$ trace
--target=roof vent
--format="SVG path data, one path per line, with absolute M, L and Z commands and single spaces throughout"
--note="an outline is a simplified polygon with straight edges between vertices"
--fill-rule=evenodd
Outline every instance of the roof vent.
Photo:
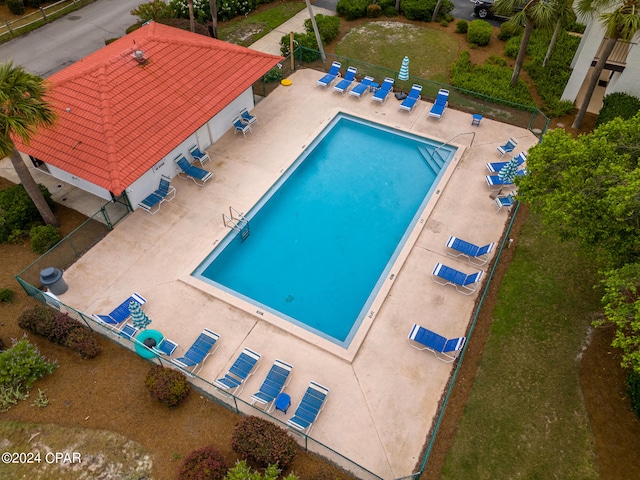
M 147 59 L 145 58 L 144 51 L 140 49 L 136 49 L 132 55 L 135 60 L 140 64 L 142 64 L 146 63 Z

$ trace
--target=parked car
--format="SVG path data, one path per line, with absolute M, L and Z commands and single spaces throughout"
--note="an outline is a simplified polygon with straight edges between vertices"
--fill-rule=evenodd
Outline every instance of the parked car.
M 475 16 L 481 19 L 494 18 L 500 18 L 504 19 L 509 18 L 509 15 L 505 15 L 496 13 L 493 8 L 494 0 L 471 0 L 475 2 L 474 11 Z M 522 6 L 516 8 L 521 11 Z

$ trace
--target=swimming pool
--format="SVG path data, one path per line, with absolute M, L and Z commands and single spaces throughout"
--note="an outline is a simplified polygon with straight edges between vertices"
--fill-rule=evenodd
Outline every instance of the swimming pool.
M 445 146 L 432 153 L 440 143 L 339 113 L 281 177 L 245 216 L 249 223 L 250 234 L 244 241 L 237 231 L 231 231 L 194 271 L 192 275 L 255 306 L 258 315 L 263 309 L 340 346 L 347 348 L 378 292 L 381 285 L 434 190 L 442 173 L 457 151 L 455 147 Z

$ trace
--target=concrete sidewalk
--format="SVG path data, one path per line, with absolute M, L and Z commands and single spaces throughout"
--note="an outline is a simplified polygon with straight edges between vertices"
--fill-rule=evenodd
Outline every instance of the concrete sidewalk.
M 275 55 L 281 55 L 280 48 L 280 41 L 283 36 L 289 34 L 290 32 L 301 33 L 305 32 L 304 21 L 309 18 L 309 13 L 307 7 L 296 15 L 254 43 L 249 47 L 255 50 Z M 335 16 L 336 12 L 331 10 L 326 9 L 313 6 L 314 15 L 321 14 L 329 16 Z

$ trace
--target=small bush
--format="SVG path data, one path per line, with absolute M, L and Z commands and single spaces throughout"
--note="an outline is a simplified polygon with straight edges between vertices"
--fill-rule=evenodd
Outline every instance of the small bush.
M 58 228 L 51 225 L 44 226 L 35 226 L 30 229 L 31 245 L 31 250 L 36 253 L 41 254 L 45 253 L 47 251 L 60 241 L 60 234 Z
M 460 33 L 464 34 L 467 33 L 468 29 L 468 22 L 465 20 L 459 20 L 456 24 L 456 33 Z
M 14 296 L 14 292 L 13 290 L 4 288 L 0 288 L 0 303 L 9 303 L 13 302 Z
M 190 391 L 191 386 L 183 373 L 173 369 L 164 367 L 160 365 L 156 365 L 149 370 L 144 383 L 150 393 L 151 397 L 156 399 L 168 407 L 173 407 L 178 405 L 186 399 Z
M 640 110 L 640 99 L 634 96 L 621 92 L 610 94 L 605 96 L 603 100 L 603 104 L 596 121 L 596 127 L 612 120 L 617 117 L 627 120 L 635 116 Z
M 634 370 L 629 372 L 626 382 L 627 392 L 631 401 L 634 410 L 640 418 L 640 374 Z
M 430 22 L 438 0 L 403 0 L 402 5 L 402 10 L 407 19 L 412 20 L 416 20 Z M 453 10 L 454 6 L 450 0 L 443 0 L 441 4 L 440 9 L 436 18 L 438 22 L 444 19 L 447 19 L 447 15 Z
M 336 7 L 336 11 L 339 16 L 343 16 L 346 20 L 350 21 L 365 17 L 367 11 L 367 7 L 372 3 L 372 0 L 339 0 Z
M 383 14 L 385 17 L 389 17 L 391 18 L 399 15 L 399 12 L 392 6 L 388 6 L 383 9 Z
M 283 78 L 282 70 L 281 68 L 275 67 L 269 71 L 264 75 L 263 79 L 266 83 L 270 83 L 279 81 Z
M 26 337 L 25 337 L 14 343 L 12 347 L 0 353 L 0 385 L 2 385 L 22 391 L 30 389 L 37 380 L 48 374 L 53 373 L 57 367 L 57 363 L 48 360 L 40 354 L 37 348 L 28 341 Z
M 335 40 L 339 34 L 340 30 L 340 18 L 333 16 L 318 14 L 315 17 L 316 22 L 321 39 L 325 46 Z M 305 31 L 310 34 L 314 35 L 314 42 L 315 40 L 315 35 L 313 31 L 313 27 L 310 19 L 306 19 L 304 22 Z
M 236 462 L 235 466 L 229 469 L 224 480 L 277 480 L 281 471 L 277 465 L 269 465 L 265 470 L 264 475 L 248 466 L 245 460 Z M 283 480 L 300 480 L 295 474 L 290 474 L 283 478 Z M 322 478 L 328 478 L 323 476 Z
M 449 22 L 445 19 L 444 19 L 439 22 L 441 26 L 447 28 L 449 26 Z
M 321 58 L 315 36 L 313 33 L 294 33 L 294 49 L 300 46 L 305 47 L 302 54 L 296 53 L 296 58 L 300 58 L 304 62 L 312 62 Z M 282 36 L 280 43 L 281 47 L 280 51 L 283 56 L 288 56 L 290 52 L 289 45 L 289 34 Z
M 493 28 L 490 23 L 484 20 L 478 20 L 472 20 L 469 25 L 467 35 L 467 39 L 469 43 L 479 46 L 485 46 L 489 44 L 493 30 Z
M 181 466 L 178 475 L 178 480 L 223 480 L 229 468 L 229 466 L 224 456 L 214 446 L 206 446 L 188 454 Z
M 519 51 L 522 37 L 521 36 L 513 37 L 506 41 L 504 48 L 504 55 L 510 58 L 516 58 Z
M 503 40 L 501 41 L 506 41 L 515 36 L 521 35 L 523 32 L 523 27 L 519 25 L 514 25 L 506 22 L 501 24 L 500 29 L 498 35 L 498 39 Z
M 367 13 L 367 17 L 372 18 L 377 18 L 381 17 L 382 13 L 382 9 L 379 5 L 375 4 L 372 4 L 367 6 L 366 13 Z
M 20 236 L 24 230 L 29 230 L 34 223 L 41 222 L 41 217 L 38 211 L 22 184 L 19 184 L 0 191 L 0 243 L 6 243 L 15 232 L 21 232 Z M 45 186 L 41 185 L 39 187 L 50 207 L 54 210 L 55 204 L 51 199 L 51 195 Z
M 152 20 L 157 21 L 163 19 L 174 18 L 176 14 L 172 5 L 166 3 L 162 0 L 154 0 L 150 2 L 141 4 L 137 7 L 130 11 L 130 14 L 138 17 L 142 23 Z
M 24 14 L 25 10 L 25 6 L 23 0 L 7 0 L 7 5 L 11 13 L 15 15 L 20 15 Z
M 90 359 L 95 357 L 101 353 L 101 347 L 89 329 L 79 324 L 78 325 L 82 328 L 75 328 L 69 331 L 65 339 L 64 345 L 78 353 L 83 358 Z
M 285 469 L 293 462 L 297 452 L 297 446 L 295 440 L 291 438 L 286 430 L 264 419 L 253 416 L 249 416 L 242 419 L 235 427 L 232 436 L 232 449 L 242 457 L 254 461 L 263 468 L 271 464 L 278 464 L 280 468 Z
M 56 315 L 53 310 L 42 305 L 38 305 L 21 313 L 17 320 L 18 326 L 23 329 L 40 336 L 47 338 L 53 329 Z

